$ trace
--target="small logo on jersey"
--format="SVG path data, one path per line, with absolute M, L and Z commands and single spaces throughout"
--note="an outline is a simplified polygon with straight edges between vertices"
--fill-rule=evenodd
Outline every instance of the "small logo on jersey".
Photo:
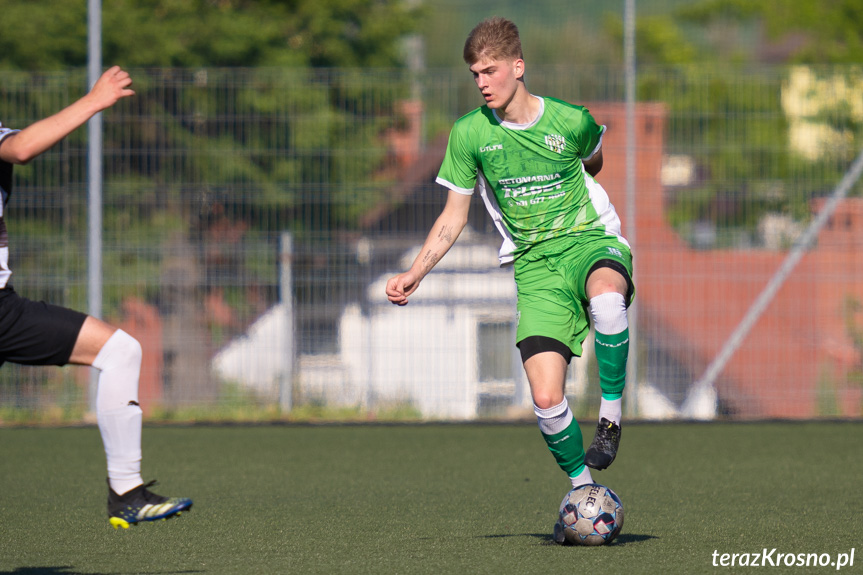
M 566 147 L 566 141 L 564 137 L 560 135 L 554 134 L 550 134 L 545 136 L 545 142 L 549 149 L 561 155 Z
M 623 257 L 622 253 L 619 249 L 611 247 L 607 247 L 608 251 L 611 255 L 618 257 Z
M 481 147 L 480 149 L 480 153 L 484 153 L 499 150 L 503 151 L 503 148 L 502 144 L 494 144 L 496 145 L 492 145 Z

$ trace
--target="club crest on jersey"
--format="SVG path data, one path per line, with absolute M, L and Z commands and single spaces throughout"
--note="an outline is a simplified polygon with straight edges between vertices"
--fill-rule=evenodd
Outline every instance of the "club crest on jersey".
M 560 135 L 554 134 L 550 134 L 545 136 L 545 142 L 549 149 L 559 154 L 562 154 L 566 146 L 566 141 L 564 137 Z

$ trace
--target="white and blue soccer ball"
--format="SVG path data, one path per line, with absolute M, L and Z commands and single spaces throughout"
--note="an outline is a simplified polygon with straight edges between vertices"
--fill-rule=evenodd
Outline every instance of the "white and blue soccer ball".
M 558 544 L 595 546 L 608 544 L 615 539 L 620 532 L 624 522 L 624 510 L 619 497 L 608 487 L 594 483 L 580 486 L 568 492 L 561 503 L 558 520 L 554 527 L 554 539 Z

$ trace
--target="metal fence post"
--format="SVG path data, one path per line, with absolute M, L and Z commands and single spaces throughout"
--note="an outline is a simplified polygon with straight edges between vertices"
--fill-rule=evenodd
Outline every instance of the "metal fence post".
M 626 236 L 634 251 L 637 247 L 636 240 L 636 122 L 635 114 L 636 92 L 635 41 L 635 0 L 624 0 L 624 35 L 626 142 L 626 196 L 627 200 L 626 227 Z M 638 364 L 637 301 L 629 307 L 628 316 L 630 341 L 627 380 L 627 412 L 629 416 L 636 416 L 638 412 L 637 398 L 638 394 Z M 633 276 L 635 276 L 635 265 L 633 261 Z
M 99 319 L 102 315 L 102 113 L 97 113 L 88 122 L 88 310 L 88 314 Z M 100 77 L 102 64 L 101 43 L 101 0 L 88 0 L 88 89 L 92 87 Z M 95 415 L 99 371 L 91 368 L 89 387 L 89 412 Z
M 282 412 L 289 412 L 292 408 L 293 381 L 295 373 L 296 349 L 295 339 L 296 335 L 294 316 L 293 276 L 293 238 L 291 232 L 282 232 L 280 239 L 279 257 L 280 271 L 280 303 L 284 308 L 286 320 L 285 348 L 283 352 L 287 357 L 286 366 L 280 378 L 279 395 L 279 402 Z

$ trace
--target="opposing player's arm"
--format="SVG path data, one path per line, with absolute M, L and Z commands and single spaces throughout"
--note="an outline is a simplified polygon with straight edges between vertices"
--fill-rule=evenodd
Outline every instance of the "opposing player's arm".
M 133 95 L 134 91 L 129 87 L 132 81 L 128 73 L 118 66 L 114 66 L 105 72 L 94 85 L 90 92 L 64 109 L 25 128 L 19 132 L 9 135 L 0 142 L 0 159 L 13 164 L 25 164 L 49 149 L 86 122 L 97 113 L 113 105 L 119 99 Z
M 463 194 L 450 190 L 447 199 L 444 209 L 432 227 L 420 251 L 409 270 L 392 278 L 387 282 L 386 291 L 389 301 L 398 305 L 404 305 L 408 303 L 408 298 L 418 287 L 420 282 L 433 268 L 450 249 L 466 225 L 472 196 Z

